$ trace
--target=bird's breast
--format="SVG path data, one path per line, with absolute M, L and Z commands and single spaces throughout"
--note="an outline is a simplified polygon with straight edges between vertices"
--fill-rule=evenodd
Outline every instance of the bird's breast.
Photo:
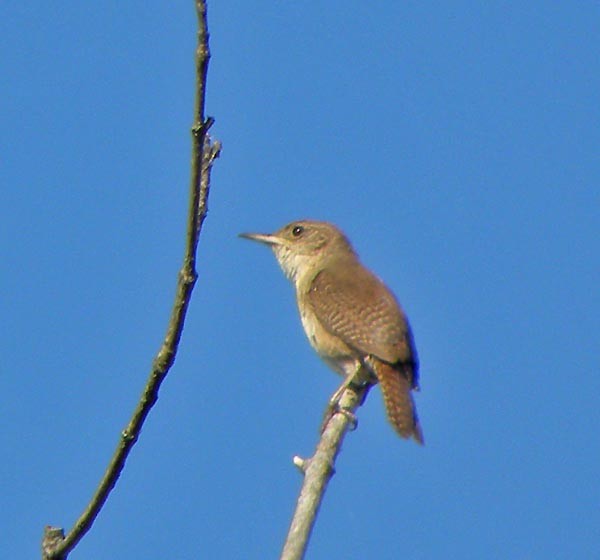
M 323 326 L 309 305 L 308 305 L 300 295 L 298 298 L 298 306 L 302 324 L 306 335 L 311 345 L 323 360 L 334 370 L 343 375 L 347 375 L 349 370 L 355 369 L 357 358 L 351 348 L 346 345 L 340 338 L 328 332 Z

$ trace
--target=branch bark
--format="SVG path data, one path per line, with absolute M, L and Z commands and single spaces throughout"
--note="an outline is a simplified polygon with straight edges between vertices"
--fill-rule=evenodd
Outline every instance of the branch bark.
M 335 472 L 335 460 L 341 449 L 343 439 L 354 421 L 353 414 L 362 403 L 369 387 L 366 385 L 361 388 L 350 386 L 345 389 L 339 401 L 338 411 L 330 418 L 323 431 L 315 452 L 311 458 L 305 459 L 295 456 L 293 462 L 305 476 L 293 517 L 280 559 L 285 560 L 300 560 L 304 557 L 308 543 L 327 485 Z
M 182 268 L 179 273 L 175 299 L 164 340 L 153 361 L 149 378 L 136 408 L 127 426 L 123 431 L 113 456 L 91 500 L 66 536 L 61 528 L 46 526 L 42 542 L 42 560 L 64 560 L 92 526 L 124 468 L 127 457 L 138 439 L 147 416 L 157 400 L 160 387 L 175 360 L 192 292 L 197 278 L 196 255 L 200 232 L 207 213 L 212 164 L 219 155 L 221 147 L 218 141 L 213 143 L 208 136 L 208 131 L 213 122 L 212 118 L 205 118 L 205 101 L 207 73 L 210 56 L 206 0 L 195 0 L 198 22 L 198 40 L 196 52 L 196 92 L 193 124 L 191 129 L 192 137 L 192 152 L 190 192 L 185 251 Z

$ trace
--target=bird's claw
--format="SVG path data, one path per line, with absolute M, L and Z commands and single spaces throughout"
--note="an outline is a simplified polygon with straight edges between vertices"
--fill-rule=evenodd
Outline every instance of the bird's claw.
M 338 410 L 335 412 L 338 412 L 344 415 L 349 420 L 350 426 L 349 430 L 352 431 L 356 430 L 358 426 L 358 419 L 356 415 L 351 411 L 347 409 L 342 407 L 338 407 Z
M 358 419 L 354 413 L 350 410 L 346 408 L 342 407 L 336 402 L 331 402 L 328 406 L 325 412 L 323 420 L 321 426 L 320 433 L 322 434 L 330 420 L 332 419 L 335 414 L 339 413 L 345 416 L 348 420 L 350 424 L 350 431 L 356 430 L 358 426 Z

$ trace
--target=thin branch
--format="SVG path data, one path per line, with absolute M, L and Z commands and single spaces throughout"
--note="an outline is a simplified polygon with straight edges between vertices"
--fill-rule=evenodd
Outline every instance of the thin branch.
M 285 560 L 300 560 L 304 557 L 313 526 L 328 483 L 335 472 L 335 460 L 341 448 L 343 440 L 353 421 L 352 415 L 363 401 L 368 385 L 361 389 L 350 386 L 343 392 L 339 402 L 339 411 L 334 414 L 325 426 L 313 457 L 305 460 L 294 456 L 294 463 L 304 475 L 304 480 L 284 547 L 280 559 Z
M 192 135 L 192 156 L 189 209 L 187 221 L 186 245 L 183 264 L 179 274 L 174 304 L 164 340 L 153 362 L 150 375 L 139 402 L 127 427 L 123 430 L 119 443 L 92 499 L 66 536 L 60 528 L 47 526 L 45 530 L 42 545 L 42 559 L 47 560 L 64 560 L 92 526 L 124 468 L 127 457 L 138 439 L 147 416 L 157 400 L 160 387 L 175 359 L 193 289 L 197 278 L 196 263 L 196 252 L 201 228 L 207 212 L 207 202 L 210 189 L 210 172 L 213 163 L 220 153 L 220 145 L 217 141 L 212 145 L 207 133 L 214 120 L 205 118 L 205 98 L 207 73 L 210 56 L 208 40 L 206 1 L 196 0 L 196 9 L 198 17 L 198 44 L 196 52 L 196 94 Z

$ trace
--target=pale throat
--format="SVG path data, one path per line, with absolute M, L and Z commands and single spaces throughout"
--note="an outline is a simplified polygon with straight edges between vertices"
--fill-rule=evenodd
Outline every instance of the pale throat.
M 315 255 L 300 254 L 283 245 L 275 245 L 273 250 L 279 264 L 285 275 L 297 288 L 306 282 L 311 280 L 315 273 L 320 259 Z

